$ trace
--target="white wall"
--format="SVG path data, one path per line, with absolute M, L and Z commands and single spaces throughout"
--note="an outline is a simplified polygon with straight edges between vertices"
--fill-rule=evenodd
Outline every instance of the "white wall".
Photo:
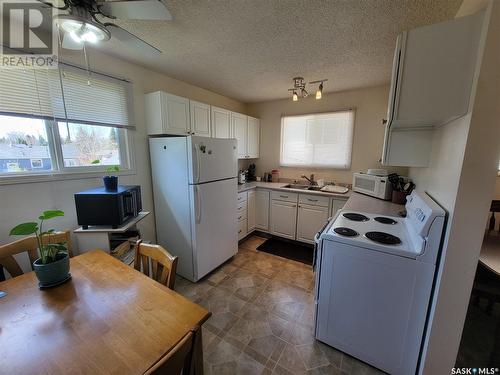
M 380 160 L 384 134 L 384 127 L 381 123 L 382 119 L 387 117 L 388 95 L 389 87 L 384 85 L 375 87 L 324 94 L 322 100 L 316 100 L 313 96 L 294 102 L 290 99 L 248 104 L 248 113 L 261 119 L 261 128 L 260 157 L 256 162 L 258 176 L 275 168 L 280 168 L 280 177 L 299 179 L 301 175 L 315 173 L 315 178 L 321 178 L 346 183 L 352 183 L 352 172 L 365 171 L 369 168 L 381 168 Z M 351 167 L 349 170 L 293 168 L 279 166 L 280 151 L 281 119 L 283 114 L 292 115 L 343 110 L 355 107 L 355 115 L 354 136 Z M 407 174 L 407 168 L 390 168 L 402 174 Z
M 500 65 L 500 3 L 496 2 L 492 6 L 492 15 L 477 86 L 477 91 L 473 92 L 473 107 L 470 115 L 449 124 L 437 131 L 429 168 L 410 168 L 410 175 L 417 183 L 446 208 L 449 214 L 435 294 L 431 311 L 431 321 L 424 353 L 424 365 L 421 371 L 425 374 L 439 374 L 450 373 L 455 362 L 468 305 L 470 294 L 487 218 L 490 203 L 493 196 L 500 149 L 500 107 L 497 102 L 500 92 L 500 75 L 498 69 Z
M 144 210 L 153 211 L 153 203 L 149 159 L 149 155 L 145 123 L 143 94 L 161 89 L 179 95 L 210 104 L 236 111 L 245 112 L 245 105 L 239 102 L 138 66 L 94 51 L 90 51 L 90 58 L 91 68 L 95 70 L 126 78 L 133 82 L 134 107 L 135 111 L 137 130 L 130 133 L 135 151 L 136 165 L 137 171 L 135 175 L 127 176 L 120 176 L 120 184 L 141 184 Z M 18 223 L 35 219 L 41 211 L 48 209 L 62 209 L 66 214 L 64 218 L 54 220 L 49 224 L 58 229 L 72 229 L 77 227 L 73 193 L 89 188 L 102 185 L 101 178 L 88 178 L 90 179 L 67 180 L 9 185 L 0 185 L 0 243 L 6 243 L 16 239 L 8 235 L 11 228 Z M 145 238 L 149 240 L 155 240 L 155 232 L 154 217 L 151 215 L 141 222 L 140 228 Z M 62 56 L 68 61 L 83 65 L 83 54 L 79 52 Z

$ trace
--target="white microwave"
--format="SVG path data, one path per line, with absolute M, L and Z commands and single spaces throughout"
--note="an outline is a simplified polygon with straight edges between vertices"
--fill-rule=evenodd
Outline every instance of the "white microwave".
M 389 181 L 387 176 L 381 176 L 371 175 L 364 173 L 353 173 L 353 181 L 352 190 L 358 192 L 372 196 L 378 198 L 386 200 L 390 200 L 392 196 L 392 185 Z

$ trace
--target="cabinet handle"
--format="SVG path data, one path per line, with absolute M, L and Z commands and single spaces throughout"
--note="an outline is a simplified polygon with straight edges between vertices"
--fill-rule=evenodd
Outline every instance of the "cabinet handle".
M 316 202 L 319 200 L 315 199 L 309 199 L 309 197 L 307 200 L 312 202 Z
M 382 126 L 383 125 L 387 124 L 388 120 L 386 119 L 382 119 L 381 124 L 382 122 Z
M 239 216 L 238 219 L 239 220 L 243 217 L 241 216 Z
M 238 233 L 239 234 L 243 231 L 241 230 L 239 230 Z
M 288 196 L 280 195 L 281 198 L 288 198 Z

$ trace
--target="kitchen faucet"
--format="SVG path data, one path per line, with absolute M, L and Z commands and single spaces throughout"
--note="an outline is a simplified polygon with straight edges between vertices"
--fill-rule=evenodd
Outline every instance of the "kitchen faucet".
M 311 174 L 309 179 L 306 175 L 302 175 L 301 177 L 306 179 L 309 183 L 312 186 L 317 184 L 315 180 L 314 179 L 314 174 Z

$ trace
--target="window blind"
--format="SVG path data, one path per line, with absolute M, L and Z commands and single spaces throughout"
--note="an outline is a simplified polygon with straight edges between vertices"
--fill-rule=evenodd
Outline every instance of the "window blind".
M 89 75 L 86 70 L 60 63 L 58 69 L 0 69 L 0 114 L 9 115 L 33 116 L 33 117 L 104 126 L 135 128 L 133 110 L 131 86 L 129 82 L 93 72 Z
M 280 162 L 280 166 L 296 166 L 325 167 L 341 169 L 350 169 L 354 120 L 354 110 L 347 111 L 294 116 L 282 116 L 282 128 Z

